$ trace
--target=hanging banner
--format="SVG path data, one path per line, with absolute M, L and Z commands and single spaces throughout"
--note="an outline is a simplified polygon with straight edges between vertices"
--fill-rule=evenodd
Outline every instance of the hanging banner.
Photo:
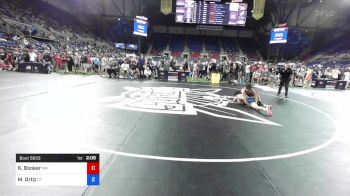
M 172 0 L 161 0 L 161 12 L 166 15 L 171 13 L 172 11 Z
M 254 19 L 258 20 L 262 18 L 264 15 L 265 4 L 266 0 L 254 0 L 253 15 L 252 15 Z

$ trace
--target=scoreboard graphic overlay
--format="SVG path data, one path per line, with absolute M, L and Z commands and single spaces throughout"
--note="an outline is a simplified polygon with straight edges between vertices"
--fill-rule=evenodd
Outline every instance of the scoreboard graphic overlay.
M 226 0 L 177 0 L 176 3 L 176 19 L 175 19 L 177 23 L 201 24 L 218 25 L 244 26 L 245 26 L 247 15 L 248 3 L 238 3 Z
M 100 184 L 100 161 L 99 154 L 16 154 L 16 185 L 28 185 L 33 186 L 37 185 L 70 186 L 96 186 Z

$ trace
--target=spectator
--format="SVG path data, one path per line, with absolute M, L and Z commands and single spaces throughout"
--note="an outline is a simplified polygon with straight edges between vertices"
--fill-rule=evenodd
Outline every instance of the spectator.
M 104 56 L 101 58 L 101 69 L 107 69 L 105 68 L 109 67 L 109 60 L 107 56 L 106 55 L 102 55 Z
M 146 61 L 143 54 L 142 53 L 138 63 L 138 67 L 140 76 L 143 77 L 144 75 L 144 68 Z
M 101 66 L 101 62 L 98 56 L 97 56 L 93 58 L 92 59 L 92 63 L 93 63 L 92 67 L 95 72 L 98 73 Z
M 309 68 L 306 73 L 304 80 L 304 88 L 307 88 L 311 85 L 312 81 L 312 77 L 314 73 L 313 69 L 311 68 Z
M 332 70 L 332 79 L 335 80 L 339 80 L 339 76 L 341 72 L 340 71 L 338 67 L 336 67 L 336 68 Z
M 34 50 L 33 50 L 29 52 L 29 62 L 38 62 L 37 56 L 38 58 L 38 56 Z
M 69 55 L 67 64 L 68 68 L 68 71 L 71 72 L 72 72 L 73 67 L 74 65 L 74 61 L 72 56 L 70 56 Z
M 50 52 L 45 51 L 47 52 L 44 52 L 43 58 L 43 62 L 45 63 L 49 63 L 52 64 L 52 59 L 49 53 Z
M 11 52 L 8 52 L 6 55 L 6 57 L 3 61 L 2 59 L 0 64 L 1 68 L 1 69 L 6 70 L 12 70 L 13 68 L 13 56 Z
M 331 71 L 330 67 L 327 67 L 323 74 L 321 74 L 321 78 L 331 79 L 332 77 L 332 69 Z
M 81 57 L 78 52 L 75 52 L 75 54 L 73 58 L 74 58 L 74 67 L 76 73 L 78 69 L 79 70 L 80 65 Z
M 185 71 L 185 72 L 189 71 L 189 68 L 188 61 L 186 60 L 183 66 L 183 71 Z
M 344 81 L 348 82 L 346 84 L 345 90 L 346 89 L 349 87 L 350 77 L 350 67 L 348 67 L 344 73 Z
M 128 63 L 125 61 L 125 63 L 124 61 L 122 65 L 121 63 L 121 74 L 123 74 L 119 77 L 122 78 L 127 78 L 129 74 L 128 71 L 129 73 L 129 68 L 130 68 Z
M 252 80 L 254 72 L 256 72 L 258 70 L 258 66 L 254 63 L 250 68 L 250 76 L 249 83 L 252 83 Z
M 251 66 L 248 64 L 245 66 L 245 81 L 250 81 L 251 84 L 251 80 L 250 77 L 251 79 L 250 74 L 251 74 L 250 71 Z
M 144 73 L 144 74 L 147 79 L 151 79 L 151 75 L 152 73 L 149 67 L 146 67 Z
M 197 61 L 194 61 L 193 66 L 192 74 L 192 78 L 198 78 L 198 66 Z
M 6 54 L 3 49 L 0 49 L 0 60 L 4 60 L 3 61 L 5 60 L 7 55 Z

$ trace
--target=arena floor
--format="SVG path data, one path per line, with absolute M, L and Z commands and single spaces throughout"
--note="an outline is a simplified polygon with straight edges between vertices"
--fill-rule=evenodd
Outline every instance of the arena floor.
M 0 195 L 10 196 L 31 195 L 69 196 L 84 195 L 122 196 L 193 195 L 230 195 L 265 196 L 282 195 L 295 196 L 350 195 L 350 140 L 349 127 L 350 95 L 349 91 L 341 91 L 306 89 L 292 89 L 288 100 L 275 96 L 276 90 L 268 87 L 258 87 L 264 103 L 273 105 L 273 117 L 268 117 L 242 106 L 226 102 L 236 89 L 232 86 L 222 86 L 218 87 L 206 85 L 171 83 L 152 81 L 133 81 L 109 79 L 96 76 L 28 74 L 24 73 L 0 72 L 0 151 L 2 158 L 0 165 Z M 101 185 L 96 187 L 15 186 L 15 153 L 81 153 L 101 153 Z

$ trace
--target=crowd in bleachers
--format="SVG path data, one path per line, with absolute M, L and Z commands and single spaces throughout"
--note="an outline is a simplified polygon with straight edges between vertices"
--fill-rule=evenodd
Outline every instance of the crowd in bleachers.
M 1 24 L 0 31 L 0 45 L 2 53 L 6 54 L 10 60 L 4 60 L 0 61 L 1 69 L 14 70 L 18 62 L 26 60 L 26 56 L 30 54 L 35 54 L 39 58 L 34 61 L 42 62 L 41 56 L 48 55 L 53 59 L 57 60 L 54 67 L 59 69 L 62 62 L 66 62 L 70 58 L 71 54 L 79 53 L 80 55 L 87 54 L 94 56 L 101 56 L 101 54 L 112 52 L 113 48 L 109 44 L 96 36 L 82 24 L 68 14 L 44 2 L 34 1 L 27 1 L 13 0 L 0 5 L 0 20 Z
M 258 52 L 258 48 L 253 39 L 251 38 L 237 38 L 208 36 L 190 35 L 179 35 L 157 34 L 153 34 L 151 41 L 151 50 L 149 51 L 149 55 L 160 56 L 163 54 L 163 51 L 170 51 L 174 57 L 178 58 L 183 53 L 189 53 L 189 57 L 193 60 L 198 60 L 203 54 L 207 54 L 211 58 L 219 60 L 222 55 L 228 56 L 232 58 L 239 55 L 244 56 L 248 59 L 253 61 L 257 61 L 262 60 Z
M 82 24 L 67 13 L 60 10 L 48 4 L 41 2 L 28 0 L 28 1 L 13 0 L 6 3 L 0 5 L 1 16 L 21 29 L 22 33 L 26 35 L 30 35 L 48 38 L 59 41 L 67 38 L 64 36 L 71 36 L 88 37 L 94 34 Z
M 329 43 L 328 43 L 322 48 L 318 50 L 313 51 L 309 54 L 305 55 L 303 60 L 307 62 L 309 66 L 315 65 L 317 64 L 321 64 L 327 67 L 331 67 L 332 68 L 337 66 L 340 67 L 345 67 L 350 65 L 350 40 L 349 40 L 347 35 L 334 39 Z
M 32 3 L 25 2 L 18 0 L 14 0 L 0 6 L 0 23 L 0 69 L 16 71 L 19 63 L 24 62 L 42 63 L 48 67 L 50 71 L 77 72 L 83 73 L 94 72 L 111 77 L 126 78 L 158 78 L 158 70 L 181 71 L 187 71 L 192 78 L 205 78 L 210 80 L 211 73 L 217 72 L 221 74 L 221 80 L 226 80 L 235 83 L 243 84 L 247 82 L 263 85 L 278 85 L 278 72 L 280 64 L 275 65 L 255 62 L 261 60 L 254 40 L 250 38 L 231 38 L 225 37 L 221 38 L 208 36 L 155 34 L 151 40 L 152 47 L 147 56 L 127 55 L 122 55 L 106 42 L 99 38 L 73 17 L 67 16 L 59 10 L 43 2 L 31 1 Z M 350 59 L 349 50 L 350 43 L 347 39 L 345 42 L 332 46 L 320 54 L 305 56 L 306 63 L 298 64 L 293 64 L 294 75 L 292 79 L 294 85 L 307 87 L 310 76 L 312 81 L 318 78 L 325 78 L 337 80 L 349 80 L 349 69 Z M 295 35 L 291 42 L 300 45 L 302 34 L 298 31 L 292 31 Z M 170 57 L 163 56 L 165 49 L 170 51 Z M 187 52 L 187 57 L 182 55 Z

